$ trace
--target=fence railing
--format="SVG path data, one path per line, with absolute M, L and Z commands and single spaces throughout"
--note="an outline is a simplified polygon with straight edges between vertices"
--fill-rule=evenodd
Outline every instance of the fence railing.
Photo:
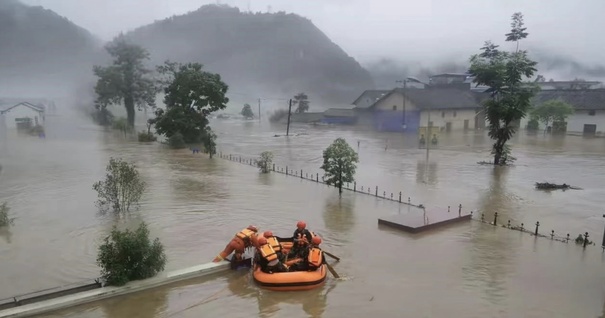
M 401 191 L 397 193 L 384 190 L 384 189 L 377 186 L 368 186 L 358 185 L 356 181 L 352 183 L 345 183 L 343 186 L 343 190 L 345 190 L 368 195 L 387 200 L 420 208 L 424 208 L 424 204 L 413 204 L 410 197 L 405 197 Z M 293 169 L 288 166 L 279 166 L 275 164 L 272 164 L 270 171 L 273 172 L 295 177 L 305 180 L 327 185 L 332 186 L 326 183 L 320 173 L 306 172 L 302 169 Z M 219 158 L 251 166 L 257 167 L 258 160 L 253 158 L 247 158 L 239 155 L 225 154 L 221 153 L 217 154 Z
M 532 236 L 549 239 L 553 241 L 556 241 L 564 243 L 574 242 L 579 245 L 582 245 L 584 248 L 589 245 L 595 246 L 596 244 L 589 240 L 589 233 L 585 232 L 576 237 L 570 236 L 570 232 L 560 236 L 553 228 L 546 234 L 544 234 L 539 232 L 541 224 L 538 220 L 535 224 L 529 224 L 521 223 L 516 225 L 512 223 L 510 219 L 503 223 L 497 223 L 500 222 L 498 213 L 496 211 L 492 217 L 487 218 L 483 212 L 477 216 L 471 210 L 471 219 L 488 225 L 526 233 Z

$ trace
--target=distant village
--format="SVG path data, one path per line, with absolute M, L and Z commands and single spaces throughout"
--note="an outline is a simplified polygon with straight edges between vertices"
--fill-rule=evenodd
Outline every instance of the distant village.
M 446 73 L 431 76 L 427 84 L 411 78 L 401 81 L 401 87 L 388 90 L 367 90 L 354 97 L 350 108 L 330 108 L 323 112 L 292 113 L 291 122 L 315 124 L 333 124 L 367 126 L 377 131 L 392 132 L 415 132 L 424 130 L 427 126 L 442 132 L 486 129 L 486 123 L 482 103 L 490 95 L 486 93 L 487 87 L 475 87 L 469 74 Z M 540 75 L 534 84 L 538 85 L 541 89 L 533 99 L 533 105 L 538 105 L 550 100 L 561 99 L 575 108 L 575 113 L 567 118 L 566 134 L 593 136 L 605 136 L 605 88 L 601 82 L 580 80 L 564 81 L 545 81 Z M 522 129 L 526 129 L 530 118 L 529 114 L 516 125 Z M 541 126 L 537 129 L 546 129 Z

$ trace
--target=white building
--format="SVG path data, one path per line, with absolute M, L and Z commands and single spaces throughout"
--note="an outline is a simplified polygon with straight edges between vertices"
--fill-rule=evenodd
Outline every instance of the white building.
M 605 89 L 566 89 L 564 90 L 545 90 L 538 92 L 533 101 L 533 105 L 538 105 L 550 100 L 555 100 L 559 99 L 573 106 L 575 110 L 574 114 L 568 117 L 567 122 L 567 134 L 591 136 L 605 136 Z M 521 128 L 526 128 L 530 118 L 529 114 L 521 123 Z M 544 129 L 543 124 L 540 124 L 540 129 Z
M 44 126 L 45 118 L 45 110 L 43 106 L 32 104 L 28 102 L 21 102 L 14 104 L 0 104 L 0 129 L 17 130 L 18 125 L 35 127 L 37 125 Z

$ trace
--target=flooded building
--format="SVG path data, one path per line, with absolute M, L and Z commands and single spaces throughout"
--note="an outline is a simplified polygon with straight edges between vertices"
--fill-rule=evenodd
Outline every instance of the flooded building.
M 45 116 L 45 107 L 41 104 L 36 105 L 26 101 L 15 103 L 0 103 L 0 128 L 4 131 L 27 131 L 36 126 L 44 126 Z
M 431 126 L 438 127 L 445 131 L 477 129 L 485 127 L 485 121 L 481 113 L 482 108 L 473 92 L 469 90 L 449 87 L 435 87 L 431 86 L 424 89 L 410 88 L 397 88 L 392 90 L 367 107 L 356 107 L 359 123 L 363 125 L 370 125 L 376 130 L 398 132 L 408 131 L 415 132 L 421 127 Z

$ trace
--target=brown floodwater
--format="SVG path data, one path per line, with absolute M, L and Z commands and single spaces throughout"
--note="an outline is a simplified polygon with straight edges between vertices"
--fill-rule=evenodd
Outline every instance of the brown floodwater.
M 61 116 L 48 118 L 47 139 L 11 137 L 0 154 L 0 201 L 7 201 L 16 220 L 12 228 L 0 231 L 0 299 L 99 276 L 95 263 L 97 246 L 113 225 L 132 226 L 143 220 L 149 223 L 152 235 L 162 238 L 169 259 L 167 271 L 210 261 L 239 229 L 252 223 L 286 237 L 300 218 L 324 238 L 323 248 L 343 258 L 335 267 L 343 279 L 330 279 L 324 287 L 309 292 L 277 293 L 256 288 L 248 272 L 235 272 L 207 279 L 201 279 L 58 312 L 47 317 L 198 317 L 202 316 L 263 317 L 364 317 L 376 314 L 388 317 L 602 317 L 605 305 L 605 278 L 602 274 L 605 258 L 599 246 L 603 235 L 605 195 L 605 139 L 518 134 L 512 142 L 517 166 L 504 168 L 477 165 L 476 161 L 489 160 L 489 139 L 481 132 L 442 134 L 438 147 L 431 148 L 427 167 L 425 149 L 419 149 L 416 137 L 332 127 L 292 126 L 290 138 L 273 136 L 285 133 L 285 127 L 233 120 L 215 121 L 211 124 L 219 136 L 219 148 L 222 153 L 254 157 L 264 150 L 274 151 L 276 164 L 309 173 L 321 172 L 322 150 L 337 137 L 345 137 L 359 151 L 360 161 L 356 177 L 358 187 L 379 186 L 379 192 L 402 194 L 432 210 L 463 205 L 463 210 L 484 213 L 490 220 L 497 211 L 502 222 L 531 225 L 540 220 L 542 234 L 553 230 L 560 235 L 588 232 L 597 245 L 583 248 L 479 223 L 462 224 L 420 235 L 403 234 L 377 225 L 377 217 L 400 213 L 419 213 L 411 207 L 346 191 L 340 199 L 336 189 L 281 174 L 262 175 L 252 167 L 181 150 L 168 150 L 157 144 L 138 144 L 84 122 L 77 124 Z M 96 213 L 93 183 L 104 176 L 105 164 L 112 155 L 136 162 L 149 186 L 139 210 L 123 220 Z M 567 182 L 584 190 L 543 192 L 532 188 L 535 181 Z

